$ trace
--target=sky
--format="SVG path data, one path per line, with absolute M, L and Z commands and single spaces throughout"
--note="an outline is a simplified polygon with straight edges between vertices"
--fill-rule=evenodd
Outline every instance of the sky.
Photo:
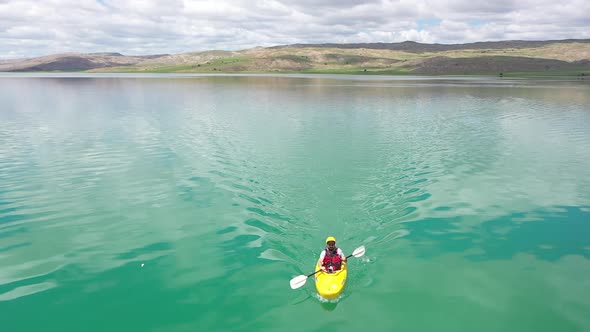
M 424 43 L 456 44 L 481 41 L 583 39 L 590 38 L 590 0 L 375 0 L 217 0 L 213 1 L 185 0 L 0 0 L 0 58 L 21 58 L 68 52 L 117 52 L 127 55 L 172 54 L 210 50 L 234 50 L 300 43 L 357 43 L 414 41 Z

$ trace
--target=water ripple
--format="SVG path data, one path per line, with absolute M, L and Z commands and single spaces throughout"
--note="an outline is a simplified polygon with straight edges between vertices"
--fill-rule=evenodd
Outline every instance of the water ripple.
M 298 78 L 296 83 L 286 78 L 216 78 L 209 79 L 85 80 L 74 83 L 67 80 L 0 82 L 0 100 L 8 101 L 0 116 L 0 301 L 31 301 L 7 307 L 19 317 L 29 308 L 58 299 L 86 298 L 67 308 L 95 301 L 98 295 L 113 303 L 145 297 L 187 317 L 198 325 L 220 307 L 238 314 L 240 322 L 263 317 L 301 293 L 278 291 L 293 274 L 311 273 L 326 235 L 335 235 L 346 253 L 365 243 L 368 255 L 351 261 L 350 286 L 343 301 L 366 297 L 373 301 L 411 286 L 417 291 L 426 284 L 438 285 L 440 280 L 426 279 L 449 261 L 463 267 L 502 264 L 501 272 L 521 266 L 513 257 L 526 254 L 547 263 L 548 271 L 568 260 L 581 267 L 590 255 L 586 224 L 590 165 L 587 88 L 550 98 L 557 86 L 538 87 L 528 82 L 522 90 L 504 82 L 447 81 L 440 85 L 420 79 L 402 84 L 334 79 Z M 493 309 L 509 296 L 488 300 L 503 287 L 500 282 L 483 293 L 462 292 L 460 299 Z M 244 309 L 243 301 L 259 292 L 271 294 L 258 308 Z M 457 291 L 454 269 L 440 269 L 451 294 Z M 454 298 L 435 287 L 426 292 L 436 298 Z M 164 315 L 168 328 L 181 320 L 176 315 Z M 584 276 L 574 267 L 566 269 L 567 275 Z M 573 287 L 572 300 L 585 287 Z M 473 282 L 486 271 L 469 275 Z M 472 283 L 470 292 L 486 283 Z M 37 90 L 36 98 L 21 98 Z M 301 294 L 314 291 L 311 283 Z
M 57 283 L 50 281 L 41 282 L 36 284 L 21 286 L 0 294 L 0 301 L 10 301 L 22 297 L 45 291 L 55 287 L 57 287 Z

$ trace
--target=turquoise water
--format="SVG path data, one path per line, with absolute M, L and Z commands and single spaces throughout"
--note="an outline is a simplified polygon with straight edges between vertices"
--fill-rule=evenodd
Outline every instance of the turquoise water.
M 253 76 L 2 74 L 0 78 L 0 327 L 1 331 L 322 331 L 333 328 L 342 331 L 506 331 L 589 331 L 590 323 L 590 83 L 580 80 L 539 81 L 457 77 L 451 78 L 320 76 Z M 312 280 L 300 289 L 290 290 L 289 280 L 296 275 L 311 273 L 327 235 L 334 235 L 346 254 L 365 244 L 366 256 L 350 259 L 348 284 L 340 300 L 330 303 L 317 298 Z

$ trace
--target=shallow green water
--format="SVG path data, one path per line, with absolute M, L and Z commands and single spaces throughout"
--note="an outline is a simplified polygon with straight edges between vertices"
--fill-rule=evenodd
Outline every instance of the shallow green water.
M 1 74 L 0 79 L 0 330 L 5 331 L 321 331 L 334 327 L 339 331 L 496 331 L 590 331 L 590 109 L 590 84 L 585 81 L 536 81 L 483 78 L 413 78 L 310 76 L 51 75 Z M 298 291 L 288 288 L 291 277 L 312 272 L 326 235 L 334 235 L 347 255 L 358 245 L 366 245 L 367 256 L 350 260 L 348 285 L 342 298 L 332 304 L 318 300 L 311 280 Z

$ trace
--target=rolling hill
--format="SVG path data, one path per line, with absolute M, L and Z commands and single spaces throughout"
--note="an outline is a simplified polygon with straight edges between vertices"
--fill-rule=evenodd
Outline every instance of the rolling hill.
M 0 63 L 0 71 L 9 72 L 56 71 L 117 72 L 221 73 L 267 73 L 272 72 L 295 73 L 397 74 L 426 75 L 568 75 L 586 76 L 590 74 L 590 39 L 570 40 L 549 41 L 516 41 L 482 42 L 466 44 L 425 44 L 413 42 L 392 43 L 336 44 L 297 44 L 233 51 L 212 51 L 185 53 L 172 55 L 168 54 L 140 56 L 127 56 L 117 53 L 98 53 L 86 54 L 78 53 L 58 54 L 28 59 L 6 60 Z

